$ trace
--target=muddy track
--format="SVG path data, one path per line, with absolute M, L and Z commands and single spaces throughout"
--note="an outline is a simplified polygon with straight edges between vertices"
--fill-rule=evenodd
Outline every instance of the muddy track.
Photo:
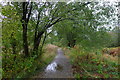
M 57 51 L 57 55 L 51 63 L 45 68 L 44 72 L 40 73 L 37 77 L 38 78 L 73 78 L 72 66 L 71 65 L 69 59 L 66 58 L 64 54 L 64 53 L 60 47 Z

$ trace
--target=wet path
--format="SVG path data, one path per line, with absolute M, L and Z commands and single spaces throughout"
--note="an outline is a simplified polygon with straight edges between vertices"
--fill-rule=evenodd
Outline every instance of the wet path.
M 69 61 L 69 59 L 68 59 L 64 56 L 64 52 L 62 51 L 63 50 L 59 48 L 57 51 L 57 55 L 53 61 L 47 66 L 44 72 L 44 74 L 43 72 L 41 77 L 44 78 L 73 78 L 72 66 L 71 65 Z

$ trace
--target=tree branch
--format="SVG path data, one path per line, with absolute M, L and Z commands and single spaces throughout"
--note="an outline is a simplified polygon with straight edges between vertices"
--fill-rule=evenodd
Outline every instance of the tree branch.
M 72 18 L 64 18 L 62 19 L 61 17 L 59 18 L 54 22 L 53 23 L 46 26 L 46 28 L 48 28 L 57 23 L 64 20 L 75 20 Z
M 32 6 L 33 2 L 31 2 L 29 14 L 28 12 L 27 24 L 28 22 L 31 14 L 32 8 Z
M 80 6 L 84 6 L 90 4 L 92 2 L 86 2 L 88 3 L 84 3 Z M 77 10 L 79 8 L 75 8 L 73 9 L 71 11 L 71 9 L 64 13 L 68 13 L 68 12 Z
M 25 8 L 27 14 L 28 10 L 29 9 L 27 9 L 29 2 L 24 2 L 26 3 Z
M 34 44 L 36 41 L 36 39 L 38 31 L 37 32 L 38 27 L 40 20 L 39 22 L 40 16 L 40 12 L 42 11 L 39 11 L 38 16 L 37 25 L 36 23 L 35 32 Z

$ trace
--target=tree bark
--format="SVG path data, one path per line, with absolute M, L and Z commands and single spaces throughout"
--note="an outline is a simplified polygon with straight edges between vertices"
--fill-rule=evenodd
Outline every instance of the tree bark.
M 12 45 L 12 50 L 13 54 L 16 54 L 16 39 L 13 39 L 14 43 L 13 41 L 11 45 Z
M 27 35 L 27 25 L 25 24 L 21 25 L 23 26 L 23 44 L 25 56 L 29 56 L 28 50 L 28 46 Z
M 40 17 L 40 13 L 39 11 L 37 23 L 35 29 L 34 42 L 34 46 L 37 40 L 38 30 L 39 21 Z
M 41 52 L 43 47 L 43 46 L 45 42 L 47 36 L 47 32 L 46 30 L 45 34 L 41 47 Z
M 22 21 L 21 19 L 23 30 L 23 43 L 24 53 L 27 58 L 29 55 L 28 45 L 27 34 L 27 30 L 28 22 L 29 22 L 32 9 L 32 3 L 33 5 L 32 1 L 31 4 L 29 8 L 29 12 L 28 10 L 28 6 L 29 2 L 23 2 L 22 4 L 23 10 Z M 27 17 L 27 15 L 28 15 L 28 16 Z
M 14 32 L 12 32 L 11 36 L 11 40 L 12 52 L 14 54 L 16 54 L 16 39 L 14 37 Z
M 38 48 L 41 40 L 42 34 L 43 36 L 44 31 L 40 31 L 42 32 L 39 32 L 34 42 L 34 46 L 33 51 L 34 54 L 38 54 Z
M 41 40 L 41 37 L 40 37 L 38 38 L 37 38 L 34 44 L 34 48 L 33 50 L 37 55 L 39 45 Z
M 70 31 L 67 35 L 66 33 L 67 37 L 67 42 L 68 40 L 67 46 L 72 47 L 74 47 L 76 43 L 75 36 L 75 34 L 71 32 Z
M 75 46 L 76 40 L 71 40 L 73 41 L 69 41 L 67 45 L 68 45 L 68 46 L 73 48 Z

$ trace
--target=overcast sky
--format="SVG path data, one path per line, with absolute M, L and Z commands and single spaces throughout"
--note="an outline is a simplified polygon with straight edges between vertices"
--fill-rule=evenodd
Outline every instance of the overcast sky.
M 71 0 L 72 1 L 78 1 L 76 2 L 81 1 L 108 1 L 112 2 L 116 1 L 120 1 L 120 0 Z M 14 1 L 19 2 L 23 1 L 21 2 L 25 1 L 25 0 L 0 0 L 0 2 L 4 2 L 2 1 L 6 2 L 7 1 L 7 2 Z M 34 1 L 45 2 L 46 1 L 55 2 L 57 0 L 31 0 L 29 1 Z M 70 0 L 58 0 L 61 2 L 65 2 L 68 1 L 66 2 L 70 1 Z M 29 0 L 26 0 L 27 1 Z
M 114 17 L 116 20 L 105 19 L 107 20 L 110 21 L 110 24 L 107 24 L 103 26 L 106 26 L 106 27 L 112 27 L 112 28 L 115 27 L 115 25 L 117 25 L 117 21 L 118 21 L 118 16 L 112 16 L 111 19 L 112 19 L 112 17 Z M 102 2 L 99 3 L 100 6 L 101 6 L 105 3 L 104 1 L 109 1 L 108 5 L 110 5 L 114 7 L 115 4 L 118 4 L 114 2 L 118 1 L 118 0 L 99 0 L 102 1 Z M 6 5 L 6 2 L 3 2 L 3 0 L 0 0 L 1 4 L 4 6 L 4 5 Z M 3 20 L 1 18 L 4 18 L 4 16 L 2 16 L 0 11 L 0 22 Z M 118 12 L 117 9 L 119 9 L 116 7 L 114 8 L 116 13 L 115 14 L 118 14 Z M 69 1 L 69 2 L 74 1 L 74 0 Z M 97 1 L 97 0 L 93 0 L 93 1 Z M 11 1 L 11 0 L 8 0 L 8 1 Z M 38 1 L 41 1 L 41 0 L 38 0 Z M 4 0 L 4 1 L 6 1 L 6 0 Z M 17 2 L 18 0 L 16 0 Z M 88 0 L 85 1 L 88 1 Z M 35 1 L 35 0 L 34 0 Z M 44 0 L 43 0 L 44 1 Z M 61 0 L 60 0 L 61 1 Z M 76 0 L 75 0 L 76 1 Z M 78 0 L 77 0 L 78 1 Z M 81 0 L 82 1 L 82 0 Z M 2 2 L 1 1 L 2 1 Z M 97 12 L 97 11 L 96 11 Z

